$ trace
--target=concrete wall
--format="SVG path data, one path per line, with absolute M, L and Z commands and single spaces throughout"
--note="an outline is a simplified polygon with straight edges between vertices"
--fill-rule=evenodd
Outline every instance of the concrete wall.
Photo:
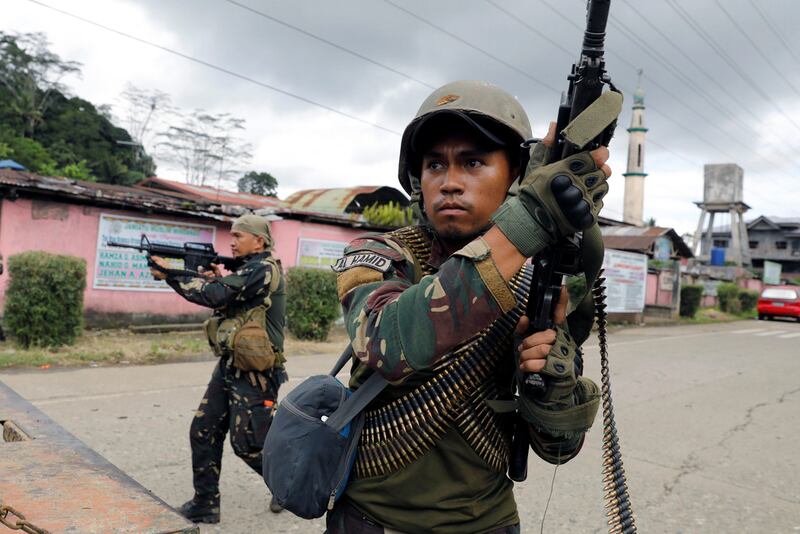
M 84 307 L 90 324 L 115 323 L 129 319 L 143 321 L 146 317 L 162 318 L 178 316 L 195 317 L 209 315 L 206 309 L 188 302 L 171 292 L 92 289 L 100 214 L 104 213 L 156 219 L 207 224 L 216 227 L 215 249 L 228 252 L 230 240 L 226 225 L 197 219 L 182 219 L 159 214 L 150 216 L 138 212 L 83 206 L 58 202 L 21 198 L 14 201 L 2 199 L 0 207 L 0 249 L 5 261 L 11 256 L 25 251 L 40 250 L 56 254 L 77 256 L 85 259 L 87 264 L 87 288 L 84 295 Z M 0 305 L 3 304 L 8 277 L 7 269 L 0 277 Z
M 295 266 L 297 259 L 298 246 L 301 239 L 310 239 L 347 244 L 356 237 L 365 233 L 365 230 L 347 227 L 305 222 L 285 219 L 271 222 L 271 228 L 275 242 L 275 256 L 281 259 L 284 268 Z
M 777 261 L 785 264 L 790 263 L 800 263 L 800 238 L 789 236 L 789 232 L 796 232 L 796 228 L 779 230 L 765 226 L 748 229 L 748 241 L 757 243 L 756 247 L 748 249 L 752 259 L 758 266 L 762 265 L 763 260 Z M 713 232 L 713 240 L 707 243 L 712 244 L 714 239 L 727 241 L 726 252 L 726 260 L 732 245 L 732 236 L 729 230 Z M 786 243 L 786 248 L 778 249 L 776 243 L 780 241 Z M 704 242 L 702 254 L 709 255 L 708 247 Z
M 725 164 L 708 164 L 704 165 L 704 202 L 708 204 L 722 203 L 723 204 L 738 202 L 743 201 L 743 169 L 737 165 L 732 163 Z
M 660 280 L 662 276 L 666 277 L 668 275 L 666 271 L 660 271 L 657 273 L 648 273 L 647 277 L 646 294 L 645 304 L 648 306 L 654 305 L 671 307 L 673 300 L 673 292 L 670 290 L 664 290 L 660 289 Z

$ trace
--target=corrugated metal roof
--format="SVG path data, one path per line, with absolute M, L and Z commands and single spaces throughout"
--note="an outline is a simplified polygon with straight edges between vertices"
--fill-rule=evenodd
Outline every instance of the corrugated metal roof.
M 208 199 L 198 193 L 206 188 L 188 187 L 172 187 L 187 185 L 160 179 L 150 182 L 161 187 L 132 187 L 75 180 L 59 177 L 48 177 L 26 172 L 0 168 L 0 189 L 5 189 L 7 197 L 15 191 L 19 194 L 37 195 L 63 198 L 69 201 L 127 209 L 188 216 L 228 221 L 253 209 L 261 215 L 277 215 L 281 217 L 325 224 L 335 224 L 372 231 L 386 229 L 368 223 L 357 213 L 327 213 L 314 210 L 292 209 L 280 200 L 254 195 L 231 193 L 233 200 L 228 202 L 229 196 L 221 194 L 218 199 Z M 257 197 L 262 206 L 249 206 L 242 202 L 242 197 Z M 372 191 L 376 188 L 364 188 Z
M 692 258 L 693 254 L 681 237 L 671 228 L 653 226 L 653 227 L 619 226 L 606 226 L 600 228 L 605 246 L 612 249 L 651 253 L 653 244 L 659 237 L 666 236 L 670 238 L 679 257 Z
M 156 177 L 151 177 L 140 182 L 137 187 L 145 189 L 155 189 L 186 193 L 214 203 L 221 203 L 244 206 L 252 209 L 275 208 L 284 207 L 284 202 L 276 198 L 246 193 L 237 192 L 206 186 L 201 186 L 177 182 Z
M 139 210 L 150 210 L 165 213 L 176 213 L 220 220 L 228 220 L 233 216 L 237 216 L 249 210 L 235 208 L 185 195 L 165 195 L 156 190 L 150 191 L 142 188 L 75 180 L 59 177 L 41 176 L 33 173 L 0 168 L 0 186 L 27 191 L 36 194 L 43 194 L 64 197 L 99 204 L 111 205 L 116 207 Z
M 305 211 L 327 213 L 360 213 L 367 206 L 377 202 L 397 202 L 404 206 L 410 201 L 397 189 L 385 186 L 358 186 L 349 188 L 312 189 L 299 191 L 289 196 L 285 202 L 292 209 Z

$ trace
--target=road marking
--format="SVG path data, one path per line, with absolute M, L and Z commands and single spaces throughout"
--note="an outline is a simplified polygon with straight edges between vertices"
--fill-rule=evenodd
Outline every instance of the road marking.
M 608 343 L 609 348 L 614 348 L 622 346 L 650 343 L 675 339 L 682 339 L 680 340 L 691 338 L 702 337 L 727 334 L 723 331 L 714 331 L 712 332 L 706 332 L 695 334 L 691 334 L 685 335 L 677 334 L 669 336 L 664 336 L 627 341 Z M 600 345 L 594 344 L 596 345 L 585 345 L 581 348 L 585 350 L 598 349 Z
M 747 334 L 759 332 L 763 331 L 763 329 L 761 328 L 751 328 L 753 329 L 748 329 L 738 330 L 730 332 L 732 334 Z
M 786 334 L 778 336 L 779 337 L 782 339 L 789 339 L 793 338 L 800 337 L 800 333 L 792 333 L 790 334 Z
M 170 388 L 164 388 L 139 390 L 101 394 L 79 395 L 69 395 L 52 397 L 36 399 L 37 398 L 28 398 L 27 400 L 36 406 L 44 406 L 54 404 L 59 404 L 69 402 L 79 402 L 93 400 L 102 400 L 132 396 L 157 394 L 167 392 L 171 392 L 181 389 L 202 389 L 207 387 L 206 383 L 197 385 L 183 385 Z
M 781 334 L 785 333 L 787 331 L 781 330 L 768 330 L 768 331 L 760 333 L 754 334 L 756 336 L 769 336 Z

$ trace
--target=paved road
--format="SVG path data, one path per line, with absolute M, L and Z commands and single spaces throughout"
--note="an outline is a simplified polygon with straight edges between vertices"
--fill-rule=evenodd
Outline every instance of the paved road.
M 624 329 L 611 336 L 612 382 L 623 453 L 640 533 L 800 533 L 800 422 L 800 324 L 779 321 L 769 322 L 744 321 L 719 325 Z M 188 425 L 214 365 L 214 361 L 138 367 L 115 367 L 4 373 L 0 378 L 66 428 L 169 503 L 177 506 L 191 495 Z M 544 531 L 550 533 L 579 532 L 605 532 L 600 479 L 600 425 L 595 426 L 580 457 L 558 469 Z M 260 479 L 226 449 L 221 487 L 223 523 L 201 532 L 322 532 L 322 521 L 306 522 L 286 513 L 274 516 L 267 511 L 268 496 Z M 532 457 L 529 480 L 516 488 L 524 532 L 538 532 L 554 469 Z M 282 394 L 307 375 L 328 371 L 336 354 L 290 358 L 292 381 Z M 587 342 L 587 375 L 599 377 L 597 340 Z

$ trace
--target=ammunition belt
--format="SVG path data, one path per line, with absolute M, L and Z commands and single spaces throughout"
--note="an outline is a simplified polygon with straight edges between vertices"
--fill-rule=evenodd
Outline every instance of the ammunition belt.
M 491 410 L 484 401 L 490 398 L 498 398 L 500 393 L 494 379 L 498 363 L 509 356 L 512 348 L 512 334 L 520 317 L 524 312 L 532 278 L 532 267 L 527 265 L 511 280 L 510 285 L 516 296 L 517 306 L 453 351 L 434 368 L 435 376 L 415 389 L 381 407 L 367 410 L 355 465 L 356 477 L 361 478 L 388 474 L 407 466 L 426 452 L 454 425 L 474 451 L 493 469 L 504 471 L 508 463 L 510 439 L 503 417 Z
M 406 246 L 410 250 L 420 266 L 422 270 L 423 275 L 433 274 L 434 269 L 427 263 L 431 255 L 431 248 L 432 238 L 429 232 L 424 227 L 418 226 L 409 226 L 389 232 L 388 235 L 396 239 Z

